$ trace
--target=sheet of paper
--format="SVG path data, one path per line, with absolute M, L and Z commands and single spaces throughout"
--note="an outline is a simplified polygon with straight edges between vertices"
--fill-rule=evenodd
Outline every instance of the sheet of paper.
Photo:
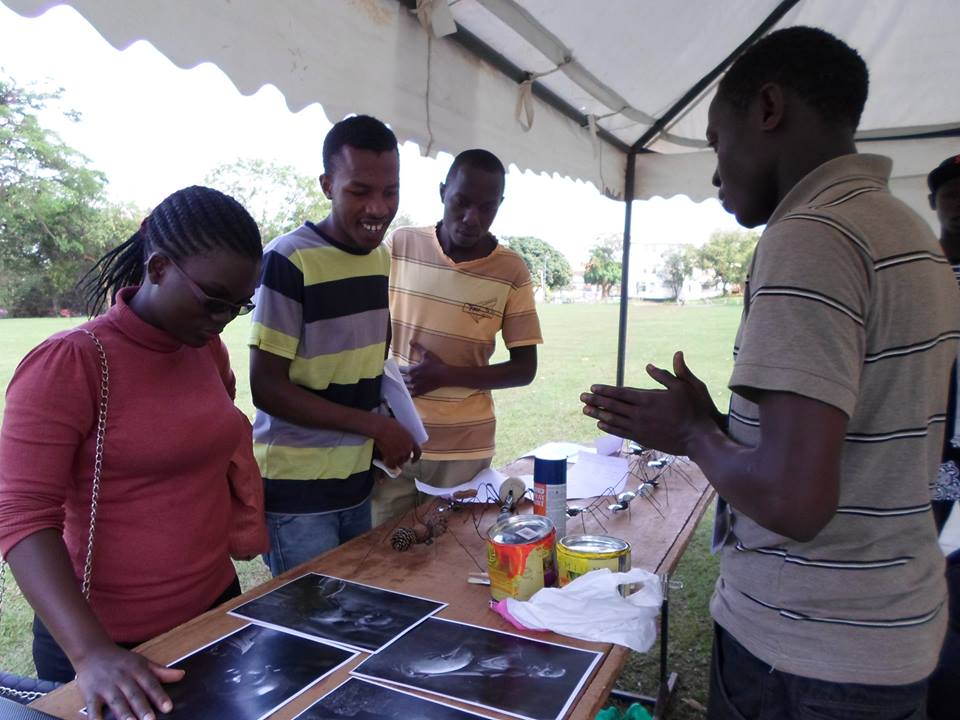
M 422 446 L 428 439 L 428 435 L 405 384 L 398 365 L 393 358 L 388 358 L 384 364 L 384 372 L 381 390 L 382 395 L 392 410 L 397 421 L 410 432 L 416 442 Z
M 594 440 L 597 453 L 601 455 L 610 456 L 617 454 L 623 446 L 623 439 L 613 435 L 605 434 Z
M 172 663 L 168 666 L 186 671 L 183 680 L 169 684 L 164 689 L 173 701 L 174 710 L 161 716 L 173 720 L 261 720 L 272 716 L 279 708 L 306 691 L 356 656 L 356 652 L 330 644 L 300 637 L 273 628 L 249 624 L 220 638 Z M 106 713 L 105 717 L 114 720 L 113 713 Z
M 567 500 L 596 497 L 622 491 L 625 485 L 625 478 L 629 469 L 628 461 L 624 458 L 601 455 L 594 453 L 581 453 L 576 464 L 569 468 L 567 474 Z
M 379 459 L 375 459 L 372 461 L 372 465 L 380 469 L 390 477 L 393 478 L 399 477 L 402 471 L 402 468 L 389 468 Z
M 327 642 L 352 650 L 375 653 L 423 620 L 446 607 L 445 603 L 317 573 L 308 573 L 231 610 L 230 614 L 273 628 L 312 640 Z
M 354 668 L 350 674 L 438 695 L 527 720 L 561 720 L 603 657 L 602 653 L 546 642 L 486 628 L 433 618 L 429 618 L 418 626 Z
M 576 443 L 559 441 L 552 441 L 544 444 L 536 448 L 521 455 L 520 457 L 533 457 L 540 456 L 552 458 L 566 457 L 568 462 L 575 463 L 580 453 L 596 453 L 596 448 L 587 447 Z
M 464 502 L 497 502 L 499 498 L 499 490 L 502 483 L 506 480 L 508 476 L 492 468 L 488 468 L 482 471 L 471 480 L 455 487 L 441 488 L 425 484 L 418 479 L 415 482 L 417 489 L 425 494 L 447 498 L 452 498 L 455 492 L 477 490 L 476 497 L 464 500 Z M 529 491 L 533 486 L 533 476 L 529 475 L 519 476 Z

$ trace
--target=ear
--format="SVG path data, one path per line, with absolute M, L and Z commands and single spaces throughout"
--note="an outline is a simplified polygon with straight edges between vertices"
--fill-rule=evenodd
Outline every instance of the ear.
M 929 205 L 932 210 L 936 211 L 937 207 L 936 206 L 936 197 L 934 193 L 928 194 L 928 199 Z
M 444 182 L 439 183 L 439 195 L 442 203 L 444 201 L 444 197 L 446 190 L 446 186 Z
M 325 173 L 318 177 L 319 179 L 322 190 L 324 194 L 327 198 L 332 200 L 332 178 L 329 173 Z
M 783 122 L 786 100 L 783 90 L 777 83 L 767 83 L 760 88 L 758 95 L 758 106 L 760 125 L 761 129 L 768 132 L 778 129 Z
M 155 252 L 150 255 L 146 262 L 145 275 L 144 280 L 148 281 L 152 284 L 159 284 L 169 269 L 169 262 L 167 258 L 160 254 Z

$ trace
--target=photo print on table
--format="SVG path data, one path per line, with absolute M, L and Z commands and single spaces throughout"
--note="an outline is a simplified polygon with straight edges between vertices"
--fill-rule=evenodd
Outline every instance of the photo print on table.
M 374 653 L 428 617 L 445 607 L 444 603 L 315 573 L 309 573 L 233 609 L 230 614 L 261 624 L 313 639 L 319 639 L 352 649 Z
M 490 720 L 485 716 L 423 698 L 404 691 L 393 689 L 358 678 L 350 678 L 293 719 L 296 720 Z
M 271 628 L 249 624 L 170 664 L 171 668 L 184 669 L 183 680 L 163 686 L 175 706 L 170 713 L 160 715 L 166 720 L 262 720 L 358 654 L 336 646 L 303 638 Z M 112 713 L 106 713 L 108 720 L 115 718 Z
M 370 656 L 353 670 L 354 675 L 425 691 L 529 720 L 556 720 L 564 715 L 602 657 L 602 653 L 555 644 L 449 620 L 430 618 L 374 655 Z

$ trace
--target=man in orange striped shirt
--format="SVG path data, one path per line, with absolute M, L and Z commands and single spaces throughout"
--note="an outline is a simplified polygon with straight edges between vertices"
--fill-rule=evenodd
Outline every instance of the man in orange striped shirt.
M 418 500 L 413 478 L 438 487 L 451 487 L 467 481 L 489 465 L 494 454 L 495 417 L 491 390 L 527 385 L 535 378 L 537 364 L 536 345 L 542 341 L 529 272 L 520 255 L 500 244 L 489 231 L 504 196 L 505 169 L 491 152 L 475 149 L 462 152 L 455 159 L 439 192 L 444 206 L 443 220 L 434 227 L 397 229 L 386 242 L 391 247 L 390 308 L 392 323 L 391 355 L 399 362 L 429 436 L 420 461 L 406 465 L 400 478 L 379 480 L 373 494 L 373 521 L 375 525 L 409 510 Z M 507 361 L 490 365 L 498 332 L 511 355 Z

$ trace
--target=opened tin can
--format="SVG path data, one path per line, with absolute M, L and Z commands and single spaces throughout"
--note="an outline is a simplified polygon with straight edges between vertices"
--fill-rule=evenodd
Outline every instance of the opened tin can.
M 564 586 L 579 576 L 596 569 L 608 568 L 613 572 L 625 572 L 631 568 L 631 549 L 629 543 L 620 539 L 603 535 L 589 535 L 577 534 L 563 537 L 557 545 L 557 559 L 559 586 Z M 629 592 L 628 586 L 622 586 L 621 593 L 625 595 Z
M 549 518 L 536 515 L 514 515 L 494 524 L 488 531 L 487 547 L 488 569 L 492 597 L 497 601 L 509 597 L 527 601 L 536 591 L 556 583 L 556 568 L 554 554 L 557 533 Z

